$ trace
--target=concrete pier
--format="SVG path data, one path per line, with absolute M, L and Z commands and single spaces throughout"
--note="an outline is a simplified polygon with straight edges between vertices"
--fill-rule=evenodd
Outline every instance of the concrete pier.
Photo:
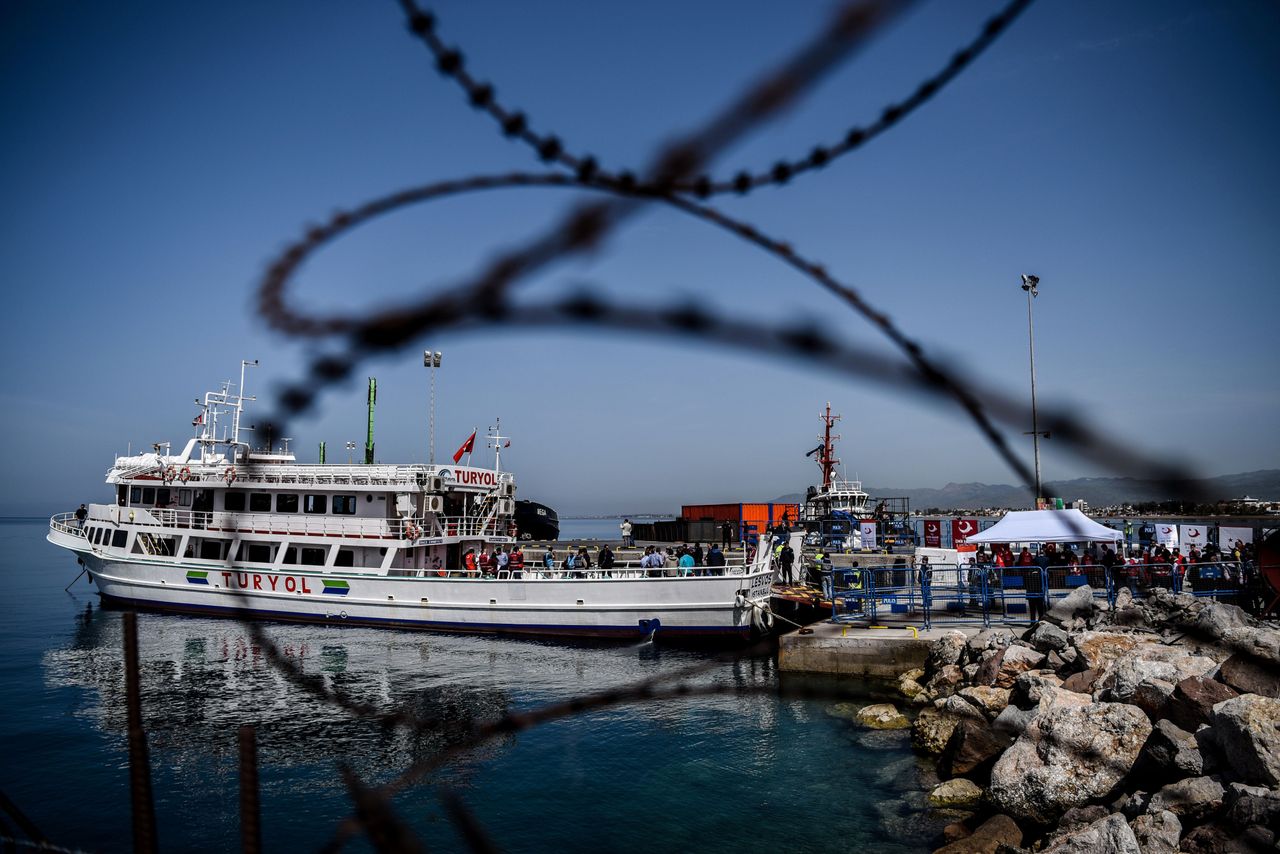
M 931 642 L 958 627 L 937 628 L 926 632 L 903 620 L 884 620 L 882 628 L 824 622 L 811 625 L 812 633 L 808 634 L 793 631 L 780 637 L 778 658 L 780 671 L 892 679 L 905 671 L 924 666 Z M 968 635 L 976 634 L 982 626 L 958 628 Z

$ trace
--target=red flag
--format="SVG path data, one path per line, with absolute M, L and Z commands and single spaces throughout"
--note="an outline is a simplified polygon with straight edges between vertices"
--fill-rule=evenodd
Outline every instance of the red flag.
M 511 442 L 512 441 L 508 440 L 503 444 L 503 448 L 508 448 L 511 446 Z
M 930 519 L 925 521 L 924 526 L 924 543 L 925 547 L 938 548 L 941 546 L 941 520 Z
M 452 457 L 456 465 L 465 454 L 469 454 L 473 452 L 477 431 L 473 430 L 473 432 Z
M 977 534 L 979 526 L 977 519 L 965 518 L 961 519 L 952 519 L 953 547 L 967 542 L 967 537 Z

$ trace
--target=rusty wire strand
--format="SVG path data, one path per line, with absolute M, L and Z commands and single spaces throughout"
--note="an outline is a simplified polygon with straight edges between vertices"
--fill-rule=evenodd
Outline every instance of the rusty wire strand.
M 638 184 L 630 189 L 657 194 L 672 192 L 690 193 L 702 198 L 731 192 L 741 195 L 765 186 L 785 184 L 798 175 L 825 167 L 838 158 L 857 149 L 901 122 L 904 118 L 935 96 L 998 39 L 1030 4 L 1032 0 L 1014 0 L 985 22 L 977 37 L 956 51 L 942 69 L 921 82 L 909 96 L 886 105 L 872 123 L 850 127 L 837 143 L 815 145 L 805 157 L 780 160 L 766 170 L 739 170 L 730 178 L 716 178 L 704 173 L 691 178 Z M 627 182 L 623 174 L 603 169 L 597 156 L 573 154 L 557 134 L 534 132 L 525 112 L 502 105 L 492 84 L 479 81 L 467 71 L 463 52 L 444 43 L 437 33 L 438 19 L 434 12 L 421 10 L 413 0 L 400 0 L 410 31 L 420 38 L 432 53 L 438 73 L 457 82 L 471 106 L 492 116 L 505 136 L 525 142 L 545 163 L 557 164 L 573 171 L 578 177 L 620 187 Z M 895 14 L 909 3 L 900 3 Z

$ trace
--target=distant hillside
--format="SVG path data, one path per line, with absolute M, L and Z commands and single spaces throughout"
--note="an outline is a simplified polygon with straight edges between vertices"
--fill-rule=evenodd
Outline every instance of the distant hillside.
M 941 488 L 864 487 L 873 498 L 888 497 L 908 497 L 913 509 L 933 507 L 944 509 L 990 507 L 1030 507 L 1031 488 L 1004 484 L 964 483 L 949 483 Z M 1054 491 L 1067 500 L 1083 499 L 1091 505 L 1100 507 L 1128 502 L 1169 500 L 1177 497 L 1158 483 L 1130 478 L 1098 477 L 1053 482 Z M 1258 499 L 1271 501 L 1280 500 L 1280 468 L 1233 474 L 1193 481 L 1190 485 L 1208 501 L 1227 500 L 1247 495 Z M 775 498 L 774 502 L 797 502 L 803 500 L 803 494 L 793 493 Z

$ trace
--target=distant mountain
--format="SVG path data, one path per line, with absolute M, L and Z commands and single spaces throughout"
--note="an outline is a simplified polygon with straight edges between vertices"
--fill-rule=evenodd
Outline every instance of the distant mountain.
M 949 483 L 941 488 L 864 487 L 873 498 L 907 497 L 913 509 L 935 507 L 944 509 L 991 507 L 1027 508 L 1031 506 L 1031 487 L 994 484 L 974 483 Z M 1092 506 L 1101 507 L 1129 502 L 1170 500 L 1178 497 L 1159 483 L 1131 478 L 1097 477 L 1052 482 L 1054 491 L 1068 501 L 1082 499 Z M 1257 499 L 1272 501 L 1280 500 L 1280 469 L 1269 469 L 1191 481 L 1188 485 L 1208 502 L 1238 498 L 1247 495 Z M 804 496 L 798 492 L 774 498 L 774 502 L 800 502 Z

